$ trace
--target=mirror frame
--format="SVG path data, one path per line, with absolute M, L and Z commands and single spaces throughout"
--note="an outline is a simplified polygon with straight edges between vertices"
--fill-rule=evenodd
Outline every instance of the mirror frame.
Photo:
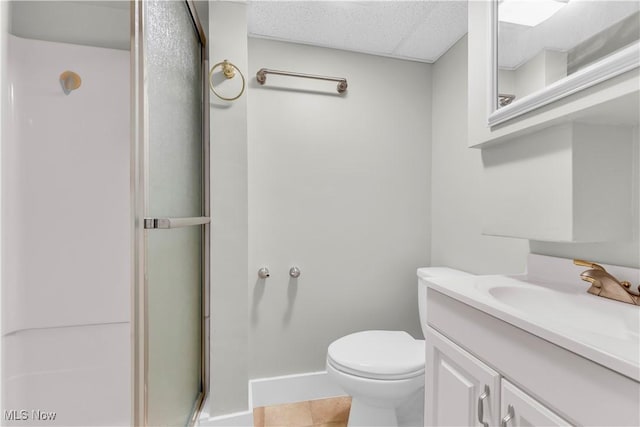
M 640 66 L 640 41 L 633 44 L 582 69 L 540 90 L 514 101 L 510 104 L 498 109 L 498 0 L 491 0 L 490 37 L 491 48 L 489 80 L 489 107 L 488 126 L 492 127 L 498 125 L 585 89 L 624 73 Z

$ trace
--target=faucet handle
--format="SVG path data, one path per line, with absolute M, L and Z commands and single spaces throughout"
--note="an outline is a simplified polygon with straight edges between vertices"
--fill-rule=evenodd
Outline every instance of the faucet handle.
M 574 259 L 573 262 L 575 265 L 587 267 L 600 270 L 602 271 L 606 271 L 605 268 L 598 264 L 592 262 L 579 259 Z
M 606 272 L 606 269 L 600 265 L 592 262 L 579 259 L 574 259 L 573 262 L 575 265 L 587 267 L 600 270 Z M 627 289 L 631 289 L 631 283 L 627 281 L 619 281 L 620 285 Z M 640 292 L 640 284 L 638 287 L 638 291 Z
M 580 278 L 584 281 L 592 283 L 587 292 L 594 295 L 636 305 L 640 305 L 640 296 L 630 291 L 631 284 L 627 281 L 620 281 L 608 272 L 601 265 L 587 261 L 578 259 L 574 259 L 573 264 L 590 268 L 580 274 Z M 638 289 L 640 292 L 640 285 Z

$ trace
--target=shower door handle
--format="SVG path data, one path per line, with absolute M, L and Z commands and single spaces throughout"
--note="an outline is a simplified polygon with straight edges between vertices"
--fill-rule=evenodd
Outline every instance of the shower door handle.
M 193 226 L 200 225 L 209 224 L 211 221 L 210 217 L 185 217 L 181 218 L 144 218 L 144 229 L 169 229 Z

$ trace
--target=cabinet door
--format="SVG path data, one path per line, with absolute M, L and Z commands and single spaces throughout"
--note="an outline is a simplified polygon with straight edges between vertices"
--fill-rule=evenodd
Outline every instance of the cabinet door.
M 500 375 L 473 356 L 431 328 L 428 328 L 426 340 L 425 403 L 425 426 L 478 426 L 485 427 L 497 425 L 499 410 Z
M 502 427 L 531 426 L 568 426 L 571 424 L 563 419 L 529 395 L 505 379 L 501 380 L 501 401 Z

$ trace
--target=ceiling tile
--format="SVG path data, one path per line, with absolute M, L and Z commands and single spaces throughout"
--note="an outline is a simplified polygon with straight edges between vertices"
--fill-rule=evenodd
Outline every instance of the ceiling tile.
M 432 2 L 434 6 L 427 18 L 423 20 L 420 24 L 397 48 L 394 52 L 397 56 L 420 59 L 429 62 L 434 62 L 463 36 L 467 33 L 467 1 L 442 1 Z
M 432 58 L 436 58 L 453 44 L 466 30 L 466 1 L 423 1 L 250 1 L 248 11 L 248 30 L 250 35 L 347 50 L 391 56 L 410 57 L 417 60 L 428 61 Z M 448 34 L 437 34 L 429 29 L 435 26 L 437 31 L 443 31 Z M 460 25 L 465 25 L 461 35 Z M 414 36 L 416 30 L 421 33 Z

